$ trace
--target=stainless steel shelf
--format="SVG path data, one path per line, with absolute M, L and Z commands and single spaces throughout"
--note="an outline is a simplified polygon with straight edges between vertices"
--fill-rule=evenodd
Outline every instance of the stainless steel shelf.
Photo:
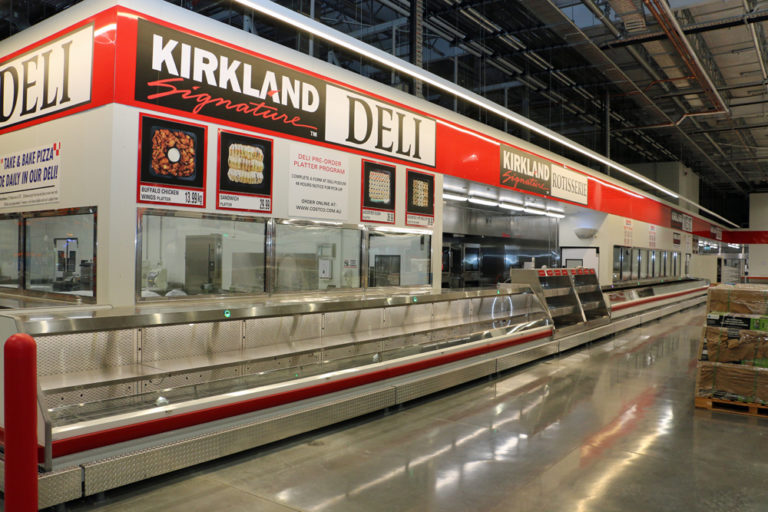
M 571 306 L 549 307 L 550 314 L 554 317 L 558 317 L 576 313 L 577 311 L 577 306 L 573 305 L 569 305 Z
M 551 288 L 543 289 L 543 295 L 546 297 L 552 297 L 563 296 L 567 295 L 571 293 L 571 289 L 568 287 L 564 287 L 562 288 Z

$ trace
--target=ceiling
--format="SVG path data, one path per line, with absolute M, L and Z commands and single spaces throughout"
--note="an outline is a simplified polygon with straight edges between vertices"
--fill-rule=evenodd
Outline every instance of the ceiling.
M 746 227 L 749 193 L 768 191 L 768 69 L 764 29 L 768 16 L 768 1 L 732 0 L 420 0 L 341 0 L 279 0 L 279 4 L 311 16 L 336 29 L 396 55 L 482 95 L 627 166 L 651 162 L 681 161 L 700 176 L 700 204 Z M 174 3 L 402 89 L 418 93 L 410 79 L 259 16 L 232 0 L 178 0 Z M 601 166 L 502 119 L 426 85 L 420 92 L 429 100 L 563 154 L 605 173 Z M 71 0 L 7 0 L 0 5 L 0 38 L 6 37 L 78 2 Z M 416 36 L 422 30 L 421 46 Z

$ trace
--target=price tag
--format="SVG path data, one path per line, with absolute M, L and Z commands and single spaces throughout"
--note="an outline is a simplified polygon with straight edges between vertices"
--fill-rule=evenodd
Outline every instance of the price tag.
M 434 217 L 430 216 L 419 215 L 411 214 L 406 215 L 406 223 L 407 225 L 427 227 L 433 227 L 434 223 Z
M 139 198 L 141 202 L 145 202 L 169 204 L 200 207 L 204 207 L 204 193 L 201 191 L 181 189 L 154 185 L 147 185 L 141 184 L 139 192 Z
M 267 197 L 240 195 L 224 193 L 218 193 L 218 208 L 250 211 L 271 212 L 272 208 L 271 202 L 271 198 Z
M 393 224 L 395 221 L 395 216 L 394 212 L 390 211 L 377 210 L 369 209 L 362 209 L 362 220 L 370 222 L 386 223 Z

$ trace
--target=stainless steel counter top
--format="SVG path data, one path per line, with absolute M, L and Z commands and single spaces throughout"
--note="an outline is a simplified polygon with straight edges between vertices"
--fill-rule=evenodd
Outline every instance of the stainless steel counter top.
M 277 295 L 266 297 L 212 297 L 202 300 L 182 300 L 170 302 L 153 302 L 130 307 L 92 306 L 60 306 L 18 310 L 0 310 L 0 315 L 9 317 L 16 321 L 18 330 L 32 335 L 134 328 L 165 325 L 319 313 L 438 302 L 461 299 L 490 297 L 502 294 L 522 293 L 531 290 L 527 285 L 505 285 L 501 288 L 450 291 L 437 294 L 431 293 L 431 289 L 378 289 L 374 291 L 343 293 L 322 296 L 307 294 Z

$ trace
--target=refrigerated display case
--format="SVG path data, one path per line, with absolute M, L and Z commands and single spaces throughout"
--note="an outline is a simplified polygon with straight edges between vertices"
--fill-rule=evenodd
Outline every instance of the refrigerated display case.
M 546 305 L 556 331 L 555 337 L 560 337 L 608 323 L 610 318 L 594 269 L 575 268 L 567 269 L 511 269 L 510 274 L 510 282 L 530 285 L 540 296 L 541 301 Z
M 415 295 L 360 294 L 336 300 L 266 300 L 254 305 L 251 299 L 228 299 L 226 305 L 213 302 L 159 309 L 151 304 L 134 308 L 56 309 L 0 314 L 0 338 L 19 331 L 35 336 L 38 350 L 39 413 L 45 452 L 42 492 L 48 496 L 50 484 L 67 499 L 91 494 L 256 446 L 401 403 L 557 352 L 549 317 L 537 295 L 528 286 L 505 285 L 498 289 Z M 58 502 L 46 497 L 49 506 Z

